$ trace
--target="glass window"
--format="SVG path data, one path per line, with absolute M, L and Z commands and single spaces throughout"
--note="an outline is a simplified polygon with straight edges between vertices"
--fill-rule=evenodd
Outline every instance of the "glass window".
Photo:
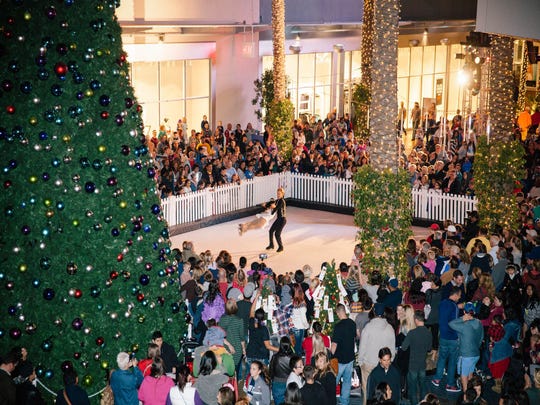
M 332 77 L 331 76 L 331 53 L 317 53 L 315 60 L 315 75 L 316 73 L 315 81 L 315 85 L 330 85 Z M 345 60 L 345 69 L 347 69 L 347 63 Z M 343 78 L 348 78 L 347 74 L 345 74 Z
M 435 70 L 435 73 L 442 73 L 446 71 L 447 46 L 445 45 L 436 46 Z
M 398 92 L 397 96 L 398 106 L 402 100 L 403 101 L 408 111 L 407 105 L 409 104 L 408 101 L 408 87 L 409 79 L 410 78 L 407 77 L 403 78 L 398 78 Z
M 200 60 L 186 60 L 186 97 L 193 97 L 208 96 L 210 92 L 210 63 L 209 59 L 204 59 Z M 205 114 L 209 114 L 207 110 Z
M 409 101 L 410 105 L 414 105 L 414 102 L 419 102 L 420 105 L 422 105 L 421 86 L 421 77 L 419 76 L 411 76 L 409 82 Z
M 457 44 L 453 44 L 451 47 L 450 56 L 450 60 L 449 67 L 450 71 L 456 71 L 460 70 L 465 60 L 461 59 L 457 59 L 455 56 L 459 54 L 464 55 L 465 51 L 462 46 L 463 45 Z
M 344 61 L 345 65 L 344 66 L 344 81 L 347 82 L 351 80 L 351 54 L 353 54 L 349 51 L 346 51 L 344 57 Z
M 361 77 L 361 68 L 362 64 L 361 57 L 361 52 L 359 51 L 353 51 L 352 54 L 351 76 L 351 80 L 355 81 L 356 79 L 360 79 Z
M 185 101 L 186 109 L 186 115 L 188 118 L 188 122 L 196 123 L 196 128 L 200 127 L 199 122 L 202 118 L 203 115 L 208 115 L 209 109 L 209 98 L 201 98 L 197 99 L 189 99 Z
M 309 54 L 300 54 L 299 59 L 299 63 L 300 63 L 298 72 L 299 76 L 298 80 L 300 88 L 307 87 L 313 87 L 314 83 L 315 75 L 315 56 L 314 52 Z
M 404 77 L 409 75 L 410 54 L 411 56 L 410 48 L 399 48 L 398 51 L 398 67 L 397 76 L 400 77 Z
M 448 86 L 448 104 L 447 111 L 453 116 L 457 109 L 462 109 L 461 102 L 461 95 L 464 87 L 457 85 L 453 86 Z M 458 76 L 457 72 L 450 72 L 449 77 L 450 83 L 458 83 Z
M 292 88 L 296 88 L 297 86 L 297 78 L 298 72 L 297 68 L 298 64 L 298 55 L 286 55 L 285 64 L 286 75 L 290 81 L 289 85 L 291 89 Z
M 135 94 L 140 103 L 159 100 L 158 77 L 158 62 L 137 62 L 132 64 L 132 83 L 134 84 Z
M 173 131 L 176 130 L 176 124 L 180 118 L 184 116 L 184 100 L 176 100 L 174 101 L 162 101 L 160 104 L 160 112 L 162 118 L 169 118 L 169 123 Z
M 323 119 L 330 110 L 330 105 L 329 107 L 331 89 L 330 86 L 319 86 L 315 88 L 314 111 L 314 113 L 317 119 Z
M 433 75 L 425 75 L 423 76 L 422 77 L 422 96 L 425 97 L 430 98 L 434 98 L 435 96 L 433 85 L 433 81 L 434 77 Z
M 411 76 L 421 75 L 422 73 L 422 57 L 423 47 L 412 47 L 411 50 L 410 73 Z
M 183 73 L 184 61 L 180 60 L 175 61 L 166 61 L 160 62 L 160 82 L 160 100 L 177 100 L 183 98 L 184 91 L 183 86 L 184 73 Z
M 262 61 L 262 72 L 266 71 L 267 70 L 272 70 L 273 66 L 273 56 L 263 56 Z
M 423 74 L 430 74 L 434 73 L 434 68 L 435 50 L 435 46 L 426 46 L 425 48 L 424 46 L 423 65 Z
M 145 126 L 145 133 L 149 131 L 154 129 L 159 130 L 159 124 L 161 121 L 159 115 L 159 102 L 155 102 L 141 103 L 142 109 L 143 109 L 142 114 L 143 122 Z

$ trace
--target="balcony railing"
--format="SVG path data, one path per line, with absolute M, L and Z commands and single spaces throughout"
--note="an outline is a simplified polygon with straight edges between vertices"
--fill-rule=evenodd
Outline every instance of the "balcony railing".
M 332 177 L 324 177 L 286 172 L 242 181 L 240 184 L 231 184 L 172 197 L 162 200 L 163 212 L 169 226 L 183 225 L 206 219 L 213 216 L 219 216 L 259 205 L 275 196 L 276 189 L 281 186 L 285 188 L 285 197 L 299 201 L 326 206 L 349 208 L 355 208 L 351 195 L 354 185 L 352 180 L 339 179 Z M 473 197 L 447 194 L 440 194 L 430 190 L 411 190 L 411 202 L 413 209 L 413 219 L 427 221 L 442 221 L 448 218 L 457 223 L 464 223 L 468 211 L 476 209 L 477 200 Z

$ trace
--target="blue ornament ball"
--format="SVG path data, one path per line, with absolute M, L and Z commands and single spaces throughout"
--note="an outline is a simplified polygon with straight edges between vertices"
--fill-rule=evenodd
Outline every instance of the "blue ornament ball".
M 154 215 L 156 215 L 160 213 L 161 211 L 161 209 L 159 205 L 158 204 L 154 204 L 153 206 L 152 204 L 151 210 Z
M 91 193 L 93 193 L 95 191 L 96 187 L 95 183 L 89 181 L 85 183 L 85 191 L 90 194 Z
M 144 286 L 148 285 L 150 280 L 149 276 L 146 274 L 142 274 L 139 278 L 139 282 Z
M 54 299 L 55 295 L 55 291 L 51 288 L 46 288 L 43 292 L 43 297 L 44 299 L 49 301 L 53 299 Z

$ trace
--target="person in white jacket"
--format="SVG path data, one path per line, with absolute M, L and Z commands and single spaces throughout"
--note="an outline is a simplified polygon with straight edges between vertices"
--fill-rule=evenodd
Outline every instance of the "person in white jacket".
M 378 354 L 380 349 L 384 347 L 390 348 L 393 359 L 395 356 L 395 332 L 393 328 L 384 317 L 385 306 L 380 303 L 376 303 L 373 307 L 374 318 L 367 323 L 362 330 L 358 355 L 358 363 L 361 367 L 362 383 L 363 392 L 367 393 L 367 383 L 369 375 L 373 369 L 379 364 Z M 362 404 L 366 405 L 367 401 L 367 396 L 363 395 L 364 400 Z

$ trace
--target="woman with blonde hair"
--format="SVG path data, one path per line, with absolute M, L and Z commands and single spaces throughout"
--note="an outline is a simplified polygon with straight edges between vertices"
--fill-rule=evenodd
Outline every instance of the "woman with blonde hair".
M 494 285 L 492 276 L 487 273 L 481 273 L 478 280 L 479 280 L 478 288 L 473 295 L 471 301 L 474 302 L 478 301 L 482 301 L 484 297 L 489 297 L 491 300 L 495 294 L 495 290 L 496 290 Z
M 414 320 L 414 309 L 409 303 L 401 306 L 402 310 L 398 310 L 399 332 L 396 338 L 396 347 L 400 347 L 408 333 L 417 327 Z M 393 363 L 400 369 L 401 385 L 404 388 L 406 379 L 407 371 L 409 368 L 409 357 L 410 349 L 404 350 L 399 349 L 396 353 L 396 357 Z
M 305 295 L 301 285 L 302 284 L 296 283 L 293 286 L 292 310 L 291 314 L 292 326 L 291 330 L 294 335 L 295 340 L 294 344 L 295 354 L 302 355 L 302 346 L 305 330 L 309 328 L 309 324 L 307 320 L 307 307 L 305 299 Z
M 329 361 L 328 356 L 325 352 L 318 352 L 314 357 L 314 363 L 317 370 L 316 379 L 323 387 L 325 391 L 327 397 L 329 401 L 327 405 L 336 405 L 336 376 L 331 366 Z

